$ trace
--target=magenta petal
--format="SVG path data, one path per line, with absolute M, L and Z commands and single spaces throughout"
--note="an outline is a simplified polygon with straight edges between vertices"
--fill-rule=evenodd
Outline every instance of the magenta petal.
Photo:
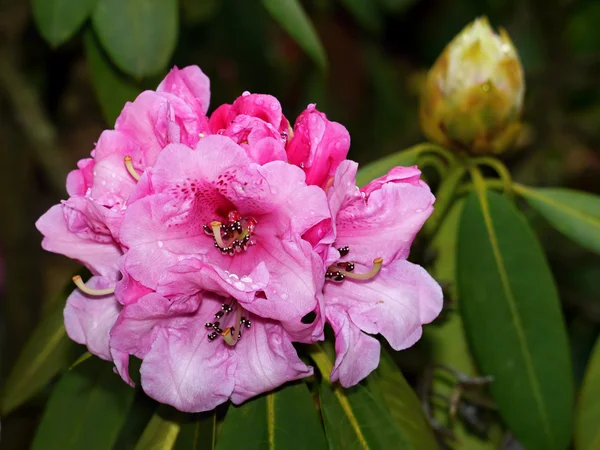
M 398 260 L 382 268 L 373 279 L 365 281 L 346 280 L 342 283 L 325 283 L 325 294 L 328 306 L 336 305 L 346 311 L 354 324 L 367 333 L 372 334 L 382 334 L 396 351 L 411 347 L 421 337 L 421 325 L 432 321 L 442 311 L 443 295 L 440 287 L 423 268 L 404 260 Z M 363 270 L 358 265 L 356 271 Z
M 120 250 L 117 244 L 113 242 L 98 242 L 86 237 L 82 237 L 69 230 L 63 211 L 63 205 L 55 205 L 42 216 L 36 223 L 36 227 L 44 236 L 42 246 L 45 250 L 62 254 L 68 257 L 79 260 L 95 274 L 105 276 L 116 280 L 118 276 L 117 262 L 121 254 Z
M 206 296 L 202 301 L 200 309 L 195 315 L 184 318 L 175 325 L 161 328 L 157 331 L 155 339 L 141 366 L 141 383 L 145 392 L 157 401 L 171 405 L 184 412 L 197 412 L 210 410 L 227 400 L 234 389 L 235 381 L 236 360 L 229 354 L 233 351 L 222 340 L 210 342 L 207 338 L 204 325 L 220 307 L 220 301 Z
M 305 171 L 307 184 L 319 186 L 325 188 L 329 179 L 334 175 L 339 164 L 346 158 L 350 145 L 350 136 L 345 127 L 338 123 L 329 121 L 324 114 L 316 110 L 315 105 L 311 104 L 298 118 L 294 127 L 294 134 L 287 150 L 290 163 L 300 166 Z
M 369 375 L 378 366 L 380 357 L 380 343 L 374 338 L 363 333 L 350 319 L 341 309 L 327 307 L 327 317 L 333 328 L 335 333 L 335 340 L 336 360 L 330 378 L 332 382 L 338 381 L 345 387 L 350 387 L 358 383 Z
M 113 295 L 98 297 L 91 297 L 75 289 L 68 299 L 64 310 L 65 328 L 70 338 L 76 342 L 87 346 L 89 352 L 107 360 L 112 360 L 109 344 L 109 333 L 119 314 L 121 307 Z M 114 286 L 114 281 L 103 277 L 94 276 L 87 281 L 87 286 L 97 289 L 102 289 Z
M 302 362 L 299 358 L 291 342 L 290 338 L 279 324 L 262 319 L 253 317 L 252 327 L 244 332 L 243 337 L 235 346 L 235 352 L 237 363 L 235 374 L 236 383 L 231 397 L 232 403 L 239 404 L 250 398 L 278 387 L 287 382 L 313 375 L 313 369 Z

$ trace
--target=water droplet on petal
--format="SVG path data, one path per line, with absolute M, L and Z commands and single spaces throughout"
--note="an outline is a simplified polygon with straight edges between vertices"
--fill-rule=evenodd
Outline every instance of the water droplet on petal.
M 242 94 L 243 97 L 249 96 L 250 94 L 250 92 L 248 91 L 244 91 Z
M 158 241 L 157 244 L 159 248 L 162 248 L 164 244 L 163 243 L 162 241 Z
M 256 98 L 255 103 L 258 105 L 263 105 L 264 101 L 261 97 L 257 97 L 259 98 Z

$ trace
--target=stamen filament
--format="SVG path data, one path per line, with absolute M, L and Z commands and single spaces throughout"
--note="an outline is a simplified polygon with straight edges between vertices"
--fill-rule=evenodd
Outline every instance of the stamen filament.
M 132 158 L 129 156 L 125 156 L 124 160 L 126 168 L 130 175 L 137 181 L 139 181 L 141 177 L 139 173 L 137 172 L 133 166 L 132 162 Z
M 328 270 L 334 273 L 338 272 L 347 278 L 362 280 L 372 279 L 380 270 L 383 262 L 383 258 L 379 257 L 373 261 L 373 267 L 369 272 L 360 274 L 361 273 L 350 272 L 345 270 L 341 270 L 340 268 L 335 266 L 331 266 Z
M 75 285 L 83 292 L 91 296 L 102 296 L 112 294 L 114 293 L 115 289 L 114 287 L 102 289 L 96 289 L 88 287 L 82 280 L 81 276 L 77 275 L 72 278 Z
M 222 333 L 222 337 L 228 345 L 233 346 L 236 344 L 240 336 L 242 324 L 241 325 L 242 311 L 242 307 L 239 305 L 237 305 L 236 310 L 236 316 L 233 327 L 229 327 Z

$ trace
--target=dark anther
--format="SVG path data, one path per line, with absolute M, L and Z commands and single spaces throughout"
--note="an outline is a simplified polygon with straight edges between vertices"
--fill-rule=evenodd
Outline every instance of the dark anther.
M 349 246 L 345 246 L 337 249 L 341 257 L 346 256 L 349 252 L 350 251 Z
M 204 225 L 203 228 L 206 234 L 211 235 L 212 237 L 213 233 L 212 228 L 207 225 Z
M 208 337 L 209 341 L 213 341 L 218 335 L 218 333 L 217 332 L 213 332 L 209 334 L 208 333 Z
M 206 324 L 205 322 L 205 327 L 207 328 L 211 328 L 213 327 L 213 323 L 207 322 Z
M 338 272 L 337 272 L 334 279 L 336 281 L 342 281 L 346 278 L 345 277 L 342 273 Z
M 214 317 L 216 318 L 214 319 L 219 319 L 223 317 L 224 313 L 224 311 L 220 311 L 216 313 Z

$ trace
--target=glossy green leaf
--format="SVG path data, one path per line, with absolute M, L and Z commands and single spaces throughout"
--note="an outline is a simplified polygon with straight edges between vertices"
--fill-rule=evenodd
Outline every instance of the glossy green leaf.
M 127 101 L 133 101 L 141 91 L 141 88 L 132 80 L 120 72 L 108 59 L 100 47 L 92 30 L 88 30 L 84 37 L 86 59 L 90 69 L 92 83 L 96 92 L 96 97 L 99 103 L 106 122 L 109 126 L 113 126 L 116 119 L 122 110 Z
M 596 343 L 593 350 L 587 367 L 578 402 L 575 429 L 575 450 L 596 450 L 600 448 L 600 345 L 600 337 Z
M 186 422 L 182 422 L 180 432 L 175 445 L 174 450 L 214 450 L 216 442 L 216 414 L 213 410 L 212 412 L 193 415 L 191 420 Z
M 479 188 L 468 196 L 461 218 L 458 243 L 457 274 L 459 305 L 471 347 L 482 374 L 494 376 L 490 389 L 502 417 L 509 428 L 526 448 L 556 450 L 566 449 L 571 437 L 573 414 L 573 380 L 566 333 L 555 284 L 541 247 L 528 224 L 509 201 L 499 194 Z
M 32 11 L 35 22 L 43 37 L 53 46 L 58 46 L 73 36 L 92 12 L 98 0 L 32 0 Z
M 583 246 L 600 254 L 600 197 L 584 192 L 560 188 L 532 188 L 517 184 L 513 188 L 527 200 L 530 205 L 543 216 L 555 227 L 564 234 Z
M 63 300 L 53 302 L 52 307 L 33 332 L 8 377 L 4 386 L 0 406 L 0 412 L 5 415 L 25 402 L 47 385 L 60 371 L 69 367 L 82 352 L 82 347 L 71 341 L 66 334 L 63 317 L 64 299 L 68 295 L 64 292 L 61 296 Z
M 413 148 L 403 151 L 397 152 L 370 163 L 360 169 L 357 174 L 357 185 L 362 187 L 374 179 L 383 176 L 392 168 L 396 166 L 409 166 L 416 165 L 419 156 L 422 151 L 422 148 Z
M 162 405 L 157 410 L 150 420 L 136 445 L 135 450 L 169 450 L 173 449 L 178 438 L 181 426 L 180 422 L 183 416 L 183 414 L 166 405 Z
M 409 444 L 407 448 L 414 450 L 428 450 L 435 449 L 437 445 L 435 436 L 426 418 L 420 401 L 416 394 L 406 380 L 400 370 L 387 352 L 383 350 L 378 368 L 368 377 L 368 387 L 378 394 L 380 399 L 385 405 L 401 431 L 403 436 Z
M 228 411 L 217 439 L 216 450 L 238 450 L 242 441 L 244 448 L 256 450 L 267 449 L 303 450 L 308 448 L 316 450 L 327 449 L 327 445 L 316 407 L 307 386 L 303 381 L 294 384 L 285 386 L 279 390 L 251 400 L 237 407 L 231 406 Z
M 360 25 L 371 32 L 380 32 L 382 27 L 382 18 L 381 13 L 376 2 L 369 0 L 341 0 L 341 2 L 346 8 L 355 18 Z
M 165 69 L 169 62 L 177 42 L 178 24 L 178 0 L 99 0 L 92 17 L 94 28 L 103 47 L 107 52 L 114 63 L 123 71 L 138 78 L 154 75 Z
M 431 352 L 431 360 L 433 364 L 450 367 L 468 376 L 477 376 L 475 366 L 467 342 L 461 318 L 457 312 L 449 311 L 443 318 L 424 328 L 424 339 Z M 432 241 L 431 248 L 437 255 L 432 269 L 432 274 L 436 280 L 446 285 L 445 291 L 450 293 L 452 300 L 456 302 L 456 255 L 459 223 L 464 205 L 464 199 L 460 199 L 454 203 Z M 433 408 L 433 416 L 438 422 L 452 431 L 456 438 L 455 448 L 463 450 L 490 450 L 499 448 L 502 436 L 501 427 L 497 424 L 491 424 L 487 437 L 483 439 L 468 431 L 464 424 L 460 420 L 450 421 L 449 412 L 446 404 L 441 408 Z M 439 376 L 437 370 L 432 380 L 431 392 L 435 395 L 446 397 L 452 396 L 453 384 L 448 382 L 446 376 Z
M 128 411 L 133 401 L 135 391 L 120 379 L 113 371 L 113 364 L 94 358 L 65 373 L 58 382 L 53 390 L 30 450 L 107 450 L 111 450 L 126 419 Z
M 313 25 L 302 6 L 298 0 L 261 0 L 264 6 L 274 19 L 298 44 L 313 60 L 322 70 L 326 69 L 327 65 L 327 58 L 323 47 Z
M 317 365 L 322 376 L 319 391 L 320 403 L 329 449 L 334 450 L 361 450 L 388 449 L 393 448 L 398 450 L 411 449 L 412 445 L 408 436 L 403 433 L 400 425 L 389 411 L 388 406 L 382 399 L 381 385 L 376 385 L 372 388 L 368 387 L 364 382 L 346 390 L 338 383 L 330 383 L 329 378 L 333 364 L 333 355 L 328 355 L 322 347 L 313 344 L 310 352 L 311 356 Z

